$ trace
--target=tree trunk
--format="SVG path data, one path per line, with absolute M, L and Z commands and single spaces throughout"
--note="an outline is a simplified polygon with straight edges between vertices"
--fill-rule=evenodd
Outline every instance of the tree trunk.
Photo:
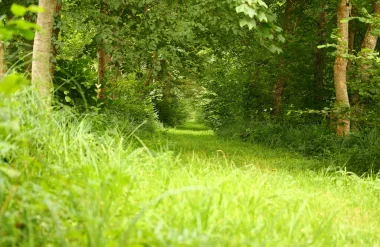
M 48 109 L 51 105 L 52 91 L 53 87 L 52 83 L 50 58 L 51 56 L 51 46 L 52 32 L 56 2 L 56 0 L 39 0 L 39 7 L 45 8 L 45 11 L 38 14 L 37 21 L 37 25 L 43 29 L 40 31 L 36 32 L 33 48 L 32 76 L 32 84 L 36 87 L 46 106 Z
M 365 58 L 372 52 L 374 51 L 377 45 L 378 40 L 378 36 L 373 35 L 372 32 L 372 25 L 369 25 L 366 32 L 364 39 L 363 38 L 361 49 L 362 47 L 362 56 Z M 352 111 L 355 119 L 357 119 L 360 121 L 361 116 L 363 108 L 363 105 L 361 104 L 360 95 L 358 90 L 355 90 L 352 100 L 353 109 Z M 361 81 L 364 82 L 368 81 L 370 76 L 368 70 L 370 69 L 370 65 L 365 63 L 361 65 L 360 72 Z M 373 0 L 373 14 L 376 15 L 380 15 L 380 4 L 377 0 Z
M 316 53 L 315 68 L 315 87 L 316 85 L 315 96 L 316 102 L 318 106 L 323 106 L 325 100 L 324 95 L 324 83 L 325 85 L 324 78 L 325 74 L 326 56 L 326 49 L 317 49 Z M 326 30 L 327 20 L 327 15 L 328 3 L 324 0 L 321 5 L 321 11 L 319 15 L 318 24 L 318 45 L 324 45 L 327 41 L 327 34 Z
M 350 12 L 351 8 L 351 4 L 349 0 L 339 0 L 338 13 L 337 17 L 338 31 L 338 35 L 337 54 L 334 66 L 334 80 L 336 95 L 336 105 L 338 112 L 338 117 L 336 133 L 339 136 L 343 136 L 348 135 L 350 131 L 350 127 L 349 110 L 350 106 L 347 88 L 347 68 L 348 60 L 343 56 L 348 53 L 349 31 L 349 26 L 348 22 L 342 23 L 341 21 L 349 17 Z
M 369 25 L 364 39 L 362 43 L 362 49 L 369 49 L 373 51 L 376 47 L 378 38 L 379 37 L 372 34 L 372 25 Z M 374 15 L 379 16 L 380 14 L 380 2 L 377 0 L 373 0 L 373 3 Z
M 281 116 L 283 100 L 283 97 L 286 85 L 286 76 L 284 70 L 285 72 L 286 66 L 286 60 L 283 55 L 280 59 L 279 70 L 280 74 L 274 86 L 274 96 L 273 94 L 274 102 L 274 115 L 277 116 Z M 284 26 L 283 28 L 285 33 L 289 35 L 293 34 L 294 31 L 297 23 L 292 20 L 292 13 L 296 6 L 296 4 L 297 0 L 287 0 L 286 3 L 285 11 L 284 16 Z M 286 48 L 284 44 L 283 49 Z
M 102 49 L 103 42 L 101 42 L 101 46 L 98 50 L 98 57 L 97 55 L 98 61 L 98 83 L 99 87 L 97 90 L 97 98 L 103 100 L 104 100 L 106 96 L 107 86 L 104 77 L 107 71 L 107 65 L 110 61 L 111 59 L 106 53 L 104 49 L 103 47 Z
M 0 79 L 1 81 L 4 76 L 7 70 L 6 62 L 5 57 L 5 47 L 4 42 L 0 40 Z

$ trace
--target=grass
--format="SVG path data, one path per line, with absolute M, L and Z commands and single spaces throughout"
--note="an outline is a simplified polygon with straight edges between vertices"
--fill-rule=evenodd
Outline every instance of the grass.
M 342 171 L 331 171 L 323 168 L 326 164 L 277 149 L 273 149 L 237 141 L 218 138 L 203 126 L 191 123 L 176 129 L 169 129 L 159 139 L 142 141 L 133 136 L 121 136 L 117 131 L 94 128 L 94 122 L 103 122 L 97 117 L 79 117 L 67 109 L 44 114 L 33 99 L 22 95 L 12 109 L 12 115 L 20 119 L 21 127 L 5 139 L 7 143 L 16 146 L 8 163 L 0 164 L 0 246 L 254 246 L 380 246 L 378 234 L 380 230 L 380 180 L 364 178 Z

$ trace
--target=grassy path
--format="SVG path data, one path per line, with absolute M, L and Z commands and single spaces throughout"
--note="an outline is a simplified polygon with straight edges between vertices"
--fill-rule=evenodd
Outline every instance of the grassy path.
M 35 153 L 35 157 L 15 168 L 0 165 L 0 246 L 32 246 L 151 247 L 174 247 L 307 246 L 380 246 L 380 181 L 359 178 L 342 173 L 329 173 L 310 167 L 321 167 L 319 161 L 307 159 L 284 151 L 271 149 L 243 142 L 219 139 L 210 131 L 198 125 L 188 124 L 179 129 L 170 129 L 158 139 L 142 141 L 139 149 L 135 144 L 117 135 L 95 135 L 86 119 L 77 123 L 52 121 L 50 116 L 37 126 L 44 126 L 24 135 L 43 141 L 42 149 Z M 61 113 L 57 112 L 53 119 L 61 119 Z
M 170 161 L 166 161 L 166 165 L 141 171 L 141 177 L 146 179 L 141 187 L 145 192 L 144 197 L 160 194 L 159 201 L 138 223 L 138 229 L 147 229 L 136 241 L 143 242 L 148 246 L 380 246 L 379 234 L 380 230 L 380 181 L 367 181 L 340 173 L 327 173 L 305 169 L 322 165 L 317 161 L 309 160 L 278 150 L 272 150 L 258 146 L 237 141 L 228 141 L 217 138 L 212 132 L 194 124 L 187 124 L 181 128 L 167 130 L 168 143 L 166 148 L 175 152 Z

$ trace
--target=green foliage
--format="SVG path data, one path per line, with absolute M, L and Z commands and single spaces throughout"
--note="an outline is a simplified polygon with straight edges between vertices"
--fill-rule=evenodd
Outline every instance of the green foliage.
M 12 4 L 11 11 L 15 16 L 14 18 L 5 22 L 5 25 L 3 25 L 3 21 L 6 16 L 4 15 L 0 16 L 0 40 L 9 40 L 13 38 L 13 36 L 20 35 L 25 38 L 29 40 L 33 40 L 35 31 L 39 27 L 35 24 L 25 20 L 22 18 L 27 12 L 36 13 L 40 12 L 43 10 L 37 6 L 33 5 L 26 7 L 16 4 Z
M 97 106 L 97 100 L 96 95 L 97 74 L 94 68 L 93 60 L 85 57 L 71 60 L 58 60 L 54 78 L 55 94 L 57 102 L 77 107 L 77 110 L 88 110 L 90 106 Z
M 114 81 L 108 85 L 110 89 L 107 94 L 107 100 L 102 111 L 108 116 L 108 120 L 110 128 L 116 128 L 126 134 L 131 132 L 139 126 L 138 133 L 140 134 L 144 134 L 144 132 L 153 132 L 159 128 L 156 115 L 152 101 L 151 96 L 146 88 L 142 85 L 141 81 L 136 80 L 136 74 L 129 74 L 128 77 Z
M 188 117 L 189 114 L 187 110 L 185 105 L 184 96 L 181 92 L 179 86 L 174 82 L 167 81 L 161 84 L 162 85 L 157 84 L 156 88 L 152 91 L 151 96 L 153 100 L 154 107 L 157 112 L 158 118 L 164 125 L 173 127 L 184 123 Z

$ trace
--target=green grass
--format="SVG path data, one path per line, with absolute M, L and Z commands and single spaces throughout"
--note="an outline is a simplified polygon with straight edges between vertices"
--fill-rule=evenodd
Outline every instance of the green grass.
M 341 171 L 331 171 L 321 168 L 328 165 L 277 149 L 273 149 L 237 141 L 217 138 L 212 132 L 194 123 L 175 129 L 169 129 L 159 139 L 140 142 L 136 137 L 120 136 L 116 130 L 94 129 L 94 122 L 103 122 L 99 117 L 79 117 L 66 110 L 48 113 L 41 111 L 36 102 L 23 96 L 20 103 L 11 108 L 13 116 L 17 116 L 23 125 L 5 140 L 19 148 L 13 150 L 10 164 L 0 164 L 0 246 L 218 246 L 380 246 L 378 234 L 380 230 L 380 180 L 360 177 Z

